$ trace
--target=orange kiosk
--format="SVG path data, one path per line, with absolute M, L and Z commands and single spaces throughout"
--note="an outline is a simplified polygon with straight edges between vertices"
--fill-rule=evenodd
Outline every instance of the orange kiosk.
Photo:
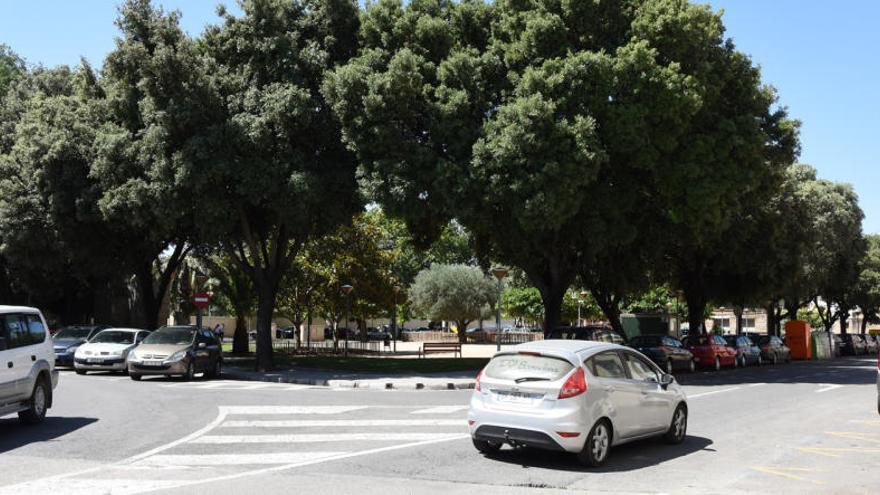
M 807 322 L 795 320 L 785 323 L 786 343 L 791 351 L 791 358 L 796 359 L 807 360 L 812 359 L 811 332 L 810 326 Z

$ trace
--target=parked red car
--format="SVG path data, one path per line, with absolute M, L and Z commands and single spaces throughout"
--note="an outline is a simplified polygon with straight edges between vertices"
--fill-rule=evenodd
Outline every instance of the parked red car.
M 731 366 L 736 367 L 738 364 L 737 353 L 736 349 L 728 345 L 724 338 L 719 335 L 700 335 L 702 336 L 687 337 L 684 342 L 687 349 L 690 350 L 699 366 L 719 370 L 724 366 Z

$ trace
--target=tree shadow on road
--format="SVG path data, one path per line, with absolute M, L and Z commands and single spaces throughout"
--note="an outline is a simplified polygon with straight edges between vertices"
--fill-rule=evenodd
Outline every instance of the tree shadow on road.
M 713 443 L 710 439 L 689 435 L 680 445 L 670 445 L 656 439 L 643 440 L 613 447 L 606 464 L 598 468 L 588 468 L 581 465 L 573 454 L 529 448 L 503 449 L 497 453 L 485 457 L 497 461 L 520 465 L 525 468 L 540 468 L 561 471 L 607 473 L 632 471 L 656 465 L 692 454 L 707 449 Z
M 683 385 L 703 386 L 722 385 L 734 385 L 758 383 L 768 383 L 791 384 L 802 383 L 851 385 L 874 384 L 877 379 L 877 358 L 861 356 L 840 358 L 824 361 L 797 361 L 790 364 L 765 365 L 736 369 L 726 369 L 719 371 L 702 371 L 694 373 L 675 374 L 676 380 Z
M 47 416 L 42 423 L 35 425 L 25 425 L 20 423 L 17 418 L 0 419 L 0 453 L 7 452 L 32 443 L 51 441 L 96 422 L 97 418 Z

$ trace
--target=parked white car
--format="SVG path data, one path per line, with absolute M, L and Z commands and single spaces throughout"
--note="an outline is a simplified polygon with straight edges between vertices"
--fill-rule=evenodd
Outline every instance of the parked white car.
M 44 418 L 47 410 L 52 406 L 52 392 L 58 382 L 58 373 L 55 367 L 55 357 L 51 340 L 48 335 L 46 322 L 38 309 L 27 307 L 0 306 L 0 417 L 17 413 L 22 422 L 32 424 L 41 422 Z
M 576 340 L 547 340 L 522 344 L 496 354 L 479 375 L 470 405 L 468 422 L 474 446 L 483 453 L 496 453 L 503 444 L 531 447 L 575 453 L 582 464 L 597 467 L 605 462 L 612 446 L 653 436 L 663 436 L 669 443 L 681 443 L 686 436 L 688 409 L 685 394 L 672 376 L 663 372 L 645 356 L 633 349 L 615 344 Z
M 143 341 L 150 333 L 146 330 L 123 328 L 109 328 L 99 332 L 88 342 L 79 346 L 74 354 L 74 366 L 77 374 L 83 375 L 90 371 L 104 371 L 127 372 L 127 361 L 130 351 Z

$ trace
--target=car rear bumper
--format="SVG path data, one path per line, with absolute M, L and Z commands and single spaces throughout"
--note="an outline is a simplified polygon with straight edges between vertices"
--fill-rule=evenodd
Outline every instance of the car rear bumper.
M 476 391 L 472 397 L 470 410 L 468 414 L 470 435 L 476 439 L 527 446 L 543 449 L 572 452 L 578 452 L 582 450 L 591 425 L 585 424 L 582 411 L 578 407 L 515 411 L 492 408 L 487 406 L 482 393 Z M 575 437 L 561 437 L 557 432 L 578 433 Z
M 55 358 L 55 366 L 74 367 L 74 353 L 56 353 Z

